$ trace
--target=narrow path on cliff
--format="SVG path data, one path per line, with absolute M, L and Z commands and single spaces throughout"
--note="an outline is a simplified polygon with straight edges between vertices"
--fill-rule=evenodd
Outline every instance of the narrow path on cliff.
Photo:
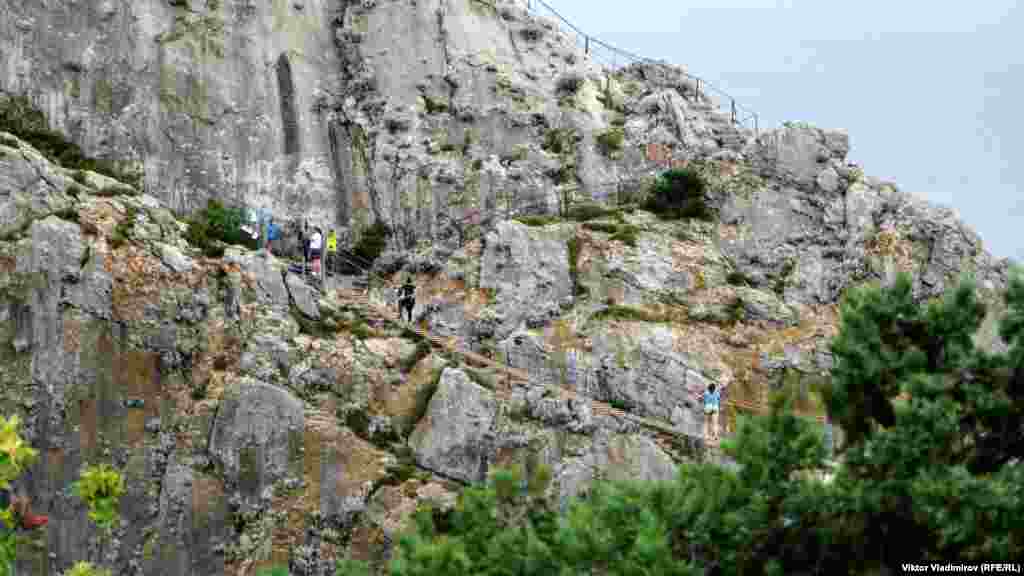
M 335 291 L 339 298 L 347 302 L 359 304 L 373 313 L 380 321 L 412 331 L 435 347 L 463 358 L 467 364 L 490 368 L 507 376 L 506 382 L 510 384 L 514 382 L 526 386 L 537 386 L 527 371 L 504 365 L 478 353 L 456 347 L 454 343 L 431 333 L 421 326 L 410 324 L 394 318 L 394 314 L 384 306 L 374 301 L 367 292 L 339 289 Z M 680 439 L 704 441 L 702 435 L 694 435 L 685 430 L 657 420 L 636 415 L 590 397 L 581 395 L 562 387 L 548 387 L 558 391 L 560 399 L 586 403 L 590 407 L 592 414 L 613 417 L 634 423 L 653 432 L 664 440 L 674 442 Z M 767 413 L 767 407 L 744 402 L 725 400 L 724 404 L 745 411 L 757 413 Z M 506 401 L 512 400 L 511 388 L 500 389 L 496 387 L 493 391 L 496 396 Z M 808 417 L 812 416 L 820 423 L 824 422 L 823 416 L 799 414 Z M 717 444 L 709 447 L 717 453 Z

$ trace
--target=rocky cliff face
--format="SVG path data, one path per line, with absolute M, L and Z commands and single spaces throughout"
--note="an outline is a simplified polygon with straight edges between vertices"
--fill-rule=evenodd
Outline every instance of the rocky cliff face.
M 607 196 L 612 182 L 652 172 L 640 150 L 649 140 L 680 146 L 680 157 L 740 148 L 751 135 L 740 132 L 707 99 L 696 99 L 693 83 L 662 67 L 639 67 L 611 74 L 589 61 L 572 40 L 551 21 L 528 12 L 521 1 L 434 0 L 410 2 L 192 0 L 58 4 L 34 1 L 4 4 L 0 36 L 0 91 L 31 96 L 53 125 L 93 156 L 116 159 L 144 172 L 146 191 L 178 212 L 192 211 L 211 197 L 275 211 L 282 220 L 301 219 L 357 230 L 378 218 L 394 226 L 406 242 L 434 234 L 447 218 L 463 216 L 467 210 L 517 202 L 553 202 L 562 188 L 579 187 L 583 196 Z M 625 132 L 625 147 L 602 155 L 598 137 L 615 126 Z
M 22 3 L 0 6 L 0 88 L 31 94 L 53 123 L 92 154 L 145 167 L 144 191 L 94 173 L 64 169 L 0 127 L 0 411 L 21 414 L 41 460 L 19 484 L 52 519 L 38 546 L 21 549 L 23 574 L 57 574 L 77 560 L 97 557 L 96 534 L 80 502 L 66 491 L 83 463 L 112 462 L 129 478 L 120 527 L 106 559 L 118 574 L 240 574 L 255 566 L 290 562 L 294 574 L 323 574 L 343 554 L 382 562 L 410 513 L 423 501 L 450 506 L 460 485 L 481 480 L 497 465 L 552 466 L 552 494 L 565 502 L 597 478 L 667 478 L 680 460 L 694 457 L 692 442 L 665 443 L 631 424 L 554 393 L 560 387 L 699 433 L 695 396 L 711 380 L 724 386 L 728 397 L 753 401 L 780 383 L 810 389 L 830 364 L 828 341 L 837 329 L 838 300 L 849 286 L 910 270 L 921 299 L 937 295 L 964 271 L 974 272 L 984 297 L 997 312 L 1009 262 L 994 260 L 951 211 L 929 205 L 846 164 L 847 135 L 794 124 L 754 138 L 736 129 L 676 73 L 648 65 L 609 75 L 580 56 L 564 33 L 515 4 L 450 2 L 152 2 Z M 369 303 L 342 289 L 317 292 L 276 260 L 235 248 L 212 260 L 188 244 L 176 212 L 198 206 L 210 195 L 359 227 L 379 218 L 394 226 L 402 243 L 436 237 L 431 246 L 385 253 Z M 496 219 L 465 243 L 448 242 L 451 220 L 477 208 L 553 203 L 571 186 L 586 198 L 634 191 L 604 186 L 607 181 L 637 182 L 659 169 L 643 151 L 648 143 L 664 144 L 706 176 L 715 221 L 663 221 L 646 212 L 610 209 L 589 219 L 515 220 Z M 508 385 L 501 371 L 469 365 L 460 354 L 429 346 L 381 315 L 398 315 L 389 291 L 405 272 L 418 277 L 417 320 L 453 344 L 530 372 L 531 386 Z M 990 320 L 980 336 L 985 346 L 1001 346 Z M 620 127 L 622 146 L 607 134 Z

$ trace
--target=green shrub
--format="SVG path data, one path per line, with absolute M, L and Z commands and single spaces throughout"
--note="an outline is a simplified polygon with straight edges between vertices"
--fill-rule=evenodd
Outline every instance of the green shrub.
M 430 344 L 427 340 L 418 337 L 415 352 L 403 360 L 401 364 L 401 368 L 402 372 L 408 372 L 412 370 L 419 361 L 426 357 L 432 352 L 432 348 Z
M 110 569 L 96 567 L 95 565 L 89 562 L 79 561 L 69 571 L 64 574 L 64 576 L 110 576 L 112 573 Z
M 726 280 L 729 285 L 737 286 L 748 285 L 752 284 L 751 279 L 738 270 L 732 270 L 727 274 Z
M 441 99 L 435 99 L 425 94 L 422 96 L 427 114 L 436 114 L 448 112 L 449 108 L 448 103 Z
M 602 154 L 610 157 L 614 153 L 622 150 L 624 141 L 624 131 L 619 128 L 613 128 L 598 134 L 596 138 L 598 147 Z
M 206 208 L 194 214 L 189 222 L 185 237 L 189 243 L 201 249 L 207 257 L 222 257 L 224 252 L 224 244 L 231 245 L 238 245 L 253 249 L 258 248 L 258 242 L 240 229 L 246 220 L 245 210 L 239 207 L 226 207 L 216 199 L 210 199 Z
M 108 176 L 137 188 L 142 185 L 141 174 L 124 172 L 114 161 L 87 157 L 78 145 L 69 141 L 59 132 L 50 130 L 46 117 L 26 96 L 0 96 L 0 127 L 31 145 L 51 161 L 69 169 L 81 171 L 87 170 Z M 77 180 L 85 176 L 76 174 L 72 177 Z
M 586 221 L 609 216 L 621 216 L 621 212 L 616 209 L 589 202 L 573 205 L 569 210 L 567 215 L 569 219 L 579 222 L 586 222 Z
M 391 234 L 389 227 L 381 221 L 378 220 L 364 230 L 353 251 L 357 256 L 366 261 L 372 263 L 377 259 L 387 246 L 387 239 Z
M 542 149 L 550 153 L 558 155 L 566 154 L 572 152 L 576 139 L 577 134 L 574 128 L 555 128 L 545 132 L 542 145 Z
M 694 170 L 685 168 L 668 170 L 659 176 L 654 183 L 644 204 L 644 208 L 666 219 L 695 218 L 703 220 L 711 220 L 713 216 L 712 210 L 707 204 L 704 194 L 706 184 L 701 174 Z
M 257 571 L 257 576 L 289 576 L 290 574 L 289 570 L 286 566 L 277 565 L 270 567 L 261 569 Z
M 126 215 L 115 227 L 113 234 L 109 242 L 111 248 L 116 249 L 122 246 L 131 237 L 131 232 L 134 227 L 138 212 L 137 207 L 130 205 L 126 207 Z
M 611 234 L 611 240 L 619 241 L 631 247 L 636 247 L 640 231 L 639 227 L 633 225 L 621 223 L 607 223 L 587 222 L 582 226 L 589 230 Z
M 57 216 L 57 217 L 68 221 L 75 222 L 79 222 L 79 213 L 74 207 L 70 207 L 59 210 L 53 214 Z
M 618 231 L 618 225 L 611 223 L 589 222 L 583 224 L 583 228 L 588 230 L 605 233 L 612 234 Z

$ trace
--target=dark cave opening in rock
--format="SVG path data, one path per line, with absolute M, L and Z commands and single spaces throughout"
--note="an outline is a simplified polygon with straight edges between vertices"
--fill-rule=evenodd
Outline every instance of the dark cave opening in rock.
M 295 91 L 290 63 L 286 54 L 281 54 L 277 62 L 276 68 L 280 101 L 284 140 L 284 155 L 294 155 L 300 153 L 298 123 L 295 98 Z

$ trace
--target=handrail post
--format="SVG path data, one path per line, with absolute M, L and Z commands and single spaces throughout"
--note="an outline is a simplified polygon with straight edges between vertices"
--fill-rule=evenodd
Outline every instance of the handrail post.
M 590 54 L 589 47 L 589 36 L 585 36 L 585 52 L 588 56 Z
M 731 98 L 731 110 L 732 120 L 733 124 L 736 124 L 736 107 L 735 100 Z

